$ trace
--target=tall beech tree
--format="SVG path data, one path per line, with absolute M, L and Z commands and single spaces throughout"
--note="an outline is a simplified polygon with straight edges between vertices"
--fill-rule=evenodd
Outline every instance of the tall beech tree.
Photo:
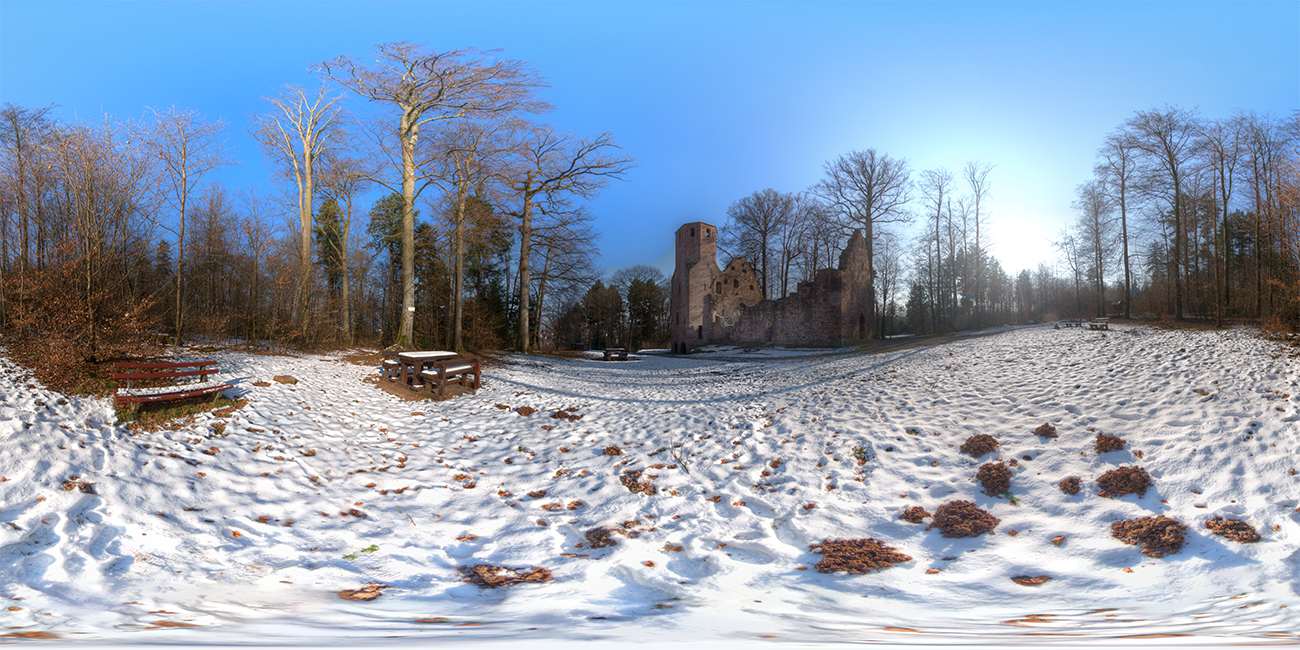
M 893 158 L 872 148 L 865 151 L 852 151 L 824 164 L 824 178 L 816 185 L 815 192 L 825 201 L 845 229 L 862 228 L 868 251 L 868 275 L 874 278 L 874 243 L 877 236 L 877 224 L 910 221 L 911 216 L 905 207 L 912 197 L 912 184 L 907 160 Z M 866 322 L 874 327 L 875 319 L 876 290 L 873 282 L 869 284 L 865 305 L 868 312 Z M 872 338 L 875 333 L 863 332 L 863 338 Z
M 277 97 L 263 97 L 277 110 L 253 116 L 252 133 L 269 156 L 280 164 L 285 172 L 292 176 L 297 188 L 297 209 L 299 221 L 299 256 L 296 316 L 300 332 L 305 331 L 309 318 L 309 309 L 312 261 L 311 251 L 313 210 L 315 203 L 316 162 L 328 146 L 331 134 L 336 128 L 340 118 L 339 95 L 330 95 L 325 85 L 311 94 L 297 86 L 286 86 Z
M 596 197 L 611 178 L 619 179 L 635 164 L 632 156 L 616 153 L 619 149 L 610 133 L 602 133 L 592 138 L 583 138 L 571 133 L 559 133 L 550 125 L 526 126 L 516 147 L 515 164 L 508 169 L 508 183 L 515 196 L 515 208 L 509 213 L 519 220 L 520 243 L 518 265 L 518 327 L 516 347 L 519 352 L 528 352 L 530 345 L 532 275 L 532 252 L 536 214 L 549 218 L 540 227 L 545 230 L 553 229 L 566 222 L 571 214 L 570 202 L 573 198 L 590 199 Z
M 317 64 L 316 69 L 361 96 L 390 107 L 388 126 L 379 131 L 383 136 L 380 145 L 396 165 L 399 178 L 398 188 L 378 174 L 368 179 L 400 193 L 403 203 L 401 230 L 401 276 L 402 308 L 396 346 L 409 348 L 412 344 L 415 305 L 414 228 L 415 200 L 432 181 L 436 171 L 429 168 L 428 159 L 441 154 L 435 150 L 419 148 L 421 131 L 443 122 L 467 119 L 498 119 L 520 112 L 538 113 L 550 108 L 535 95 L 545 84 L 527 63 L 517 60 L 492 58 L 492 52 L 464 49 L 437 52 L 410 42 L 377 44 L 373 64 L 366 64 L 354 57 L 343 56 Z
M 1182 320 L 1184 308 L 1184 286 L 1183 273 L 1180 269 L 1180 261 L 1185 251 L 1183 210 L 1184 204 L 1183 185 L 1195 152 L 1195 137 L 1198 131 L 1198 120 L 1194 111 L 1167 106 L 1163 109 L 1137 111 L 1125 124 L 1131 134 L 1134 147 L 1140 154 L 1139 159 L 1144 163 L 1148 191 L 1168 203 L 1172 211 L 1173 227 L 1171 258 L 1175 300 L 1175 318 Z
M 181 344 L 183 329 L 184 285 L 184 261 L 187 213 L 191 196 L 203 177 L 219 166 L 235 164 L 228 156 L 222 133 L 225 127 L 225 121 L 209 121 L 195 111 L 173 106 L 162 111 L 150 109 L 154 117 L 152 128 L 146 133 L 147 142 L 162 167 L 164 188 L 167 198 L 176 210 L 175 225 L 166 227 L 177 236 L 176 256 L 174 334 L 176 344 Z

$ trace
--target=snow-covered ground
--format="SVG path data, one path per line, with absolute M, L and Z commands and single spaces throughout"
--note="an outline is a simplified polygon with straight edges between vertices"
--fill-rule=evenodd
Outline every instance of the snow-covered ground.
M 0 355 L 0 643 L 20 636 L 136 643 L 322 643 L 449 639 L 947 643 L 1067 643 L 1174 634 L 1177 644 L 1300 639 L 1300 458 L 1300 368 L 1291 351 L 1241 330 L 1214 333 L 1117 326 L 1107 333 L 1037 326 L 878 354 L 732 350 L 684 357 L 646 353 L 626 362 L 515 356 L 487 369 L 483 389 L 442 402 L 404 402 L 363 381 L 377 371 L 336 356 L 217 354 L 222 375 L 249 404 L 224 418 L 206 414 L 175 430 L 135 433 L 115 424 L 110 401 L 68 397 L 45 389 Z M 819 574 L 812 543 L 868 536 L 896 547 L 914 560 L 866 575 Z M 935 507 L 956 499 L 969 500 L 1001 519 L 993 535 L 954 539 L 897 518 L 907 506 Z M 1187 523 L 1187 543 L 1178 554 L 1154 559 L 1110 536 L 1112 522 L 1158 513 Z M 465 583 L 458 566 L 547 567 L 555 580 L 488 590 Z M 1145 466 L 1155 484 L 1143 497 L 1100 498 L 1094 479 L 1111 468 Z M 1016 459 L 1009 499 L 985 495 L 973 478 L 980 464 Z M 1243 545 L 1212 534 L 1203 523 L 1215 515 L 1248 521 L 1264 539 Z M 997 436 L 1000 450 L 976 460 L 957 449 L 975 433 Z M 374 602 L 352 602 L 336 594 L 372 583 L 388 586 Z M 619 479 L 627 470 L 642 470 L 656 494 L 632 493 Z M 585 534 L 596 527 L 618 529 L 613 547 L 590 549 Z M 1120 436 L 1125 450 L 1093 453 L 1096 433 Z M 1081 477 L 1084 490 L 1071 497 L 1056 487 L 1067 476 Z M 1050 575 L 1040 586 L 1020 586 L 1011 577 Z M 1033 435 L 1045 421 L 1057 426 L 1057 439 Z M 91 489 L 62 489 L 74 475 Z M 270 381 L 277 374 L 296 377 L 297 385 Z

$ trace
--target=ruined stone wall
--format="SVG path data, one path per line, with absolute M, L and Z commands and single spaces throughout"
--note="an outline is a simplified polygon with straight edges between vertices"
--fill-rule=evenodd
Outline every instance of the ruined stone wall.
M 861 230 L 857 230 L 851 237 L 840 257 L 839 268 L 842 278 L 843 286 L 852 288 L 852 290 L 842 292 L 840 302 L 841 308 L 840 343 L 848 343 L 863 340 L 869 337 L 874 321 L 874 305 L 871 301 L 868 289 L 872 280 L 870 274 L 870 257 L 866 241 Z
M 753 266 L 742 258 L 733 259 L 724 270 L 719 270 L 716 261 L 716 229 L 706 222 L 684 224 L 677 232 L 677 262 L 672 281 L 671 308 L 673 349 L 678 352 L 713 343 L 750 346 L 771 345 L 798 347 L 831 347 L 865 338 L 870 330 L 874 313 L 866 289 L 870 282 L 868 246 L 860 231 L 855 233 L 841 255 L 839 268 L 818 270 L 812 282 L 799 283 L 795 293 L 780 300 L 762 300 Z

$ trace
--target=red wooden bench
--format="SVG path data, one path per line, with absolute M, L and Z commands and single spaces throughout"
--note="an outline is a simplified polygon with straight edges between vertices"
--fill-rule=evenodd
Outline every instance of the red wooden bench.
M 132 411 L 137 410 L 140 404 L 181 399 L 215 393 L 213 401 L 219 396 L 220 392 L 234 386 L 218 381 L 208 381 L 208 377 L 217 374 L 217 360 L 169 363 L 153 362 L 119 362 L 114 364 L 114 368 L 123 371 L 112 373 L 111 377 L 120 383 L 125 380 L 125 388 L 119 387 L 114 398 L 115 405 L 129 404 Z M 133 383 L 138 380 L 171 380 L 161 387 L 136 388 Z M 197 377 L 199 382 L 180 383 L 180 380 Z
M 470 357 L 459 357 L 435 362 L 432 369 L 420 372 L 419 377 L 429 388 L 430 393 L 435 394 L 440 398 L 446 398 L 446 385 L 454 381 L 464 386 L 469 386 L 474 390 L 479 389 L 481 384 L 481 367 L 480 358 L 476 356 Z M 472 385 L 467 383 L 472 381 Z

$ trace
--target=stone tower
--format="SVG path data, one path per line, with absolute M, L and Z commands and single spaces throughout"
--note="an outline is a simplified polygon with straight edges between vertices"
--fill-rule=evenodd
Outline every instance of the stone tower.
M 716 263 L 717 227 L 703 222 L 684 223 L 677 231 L 675 238 L 675 256 L 676 264 L 672 279 L 670 302 L 670 326 L 673 352 L 682 353 L 710 342 L 711 327 L 706 327 L 706 299 L 714 282 L 720 271 Z

